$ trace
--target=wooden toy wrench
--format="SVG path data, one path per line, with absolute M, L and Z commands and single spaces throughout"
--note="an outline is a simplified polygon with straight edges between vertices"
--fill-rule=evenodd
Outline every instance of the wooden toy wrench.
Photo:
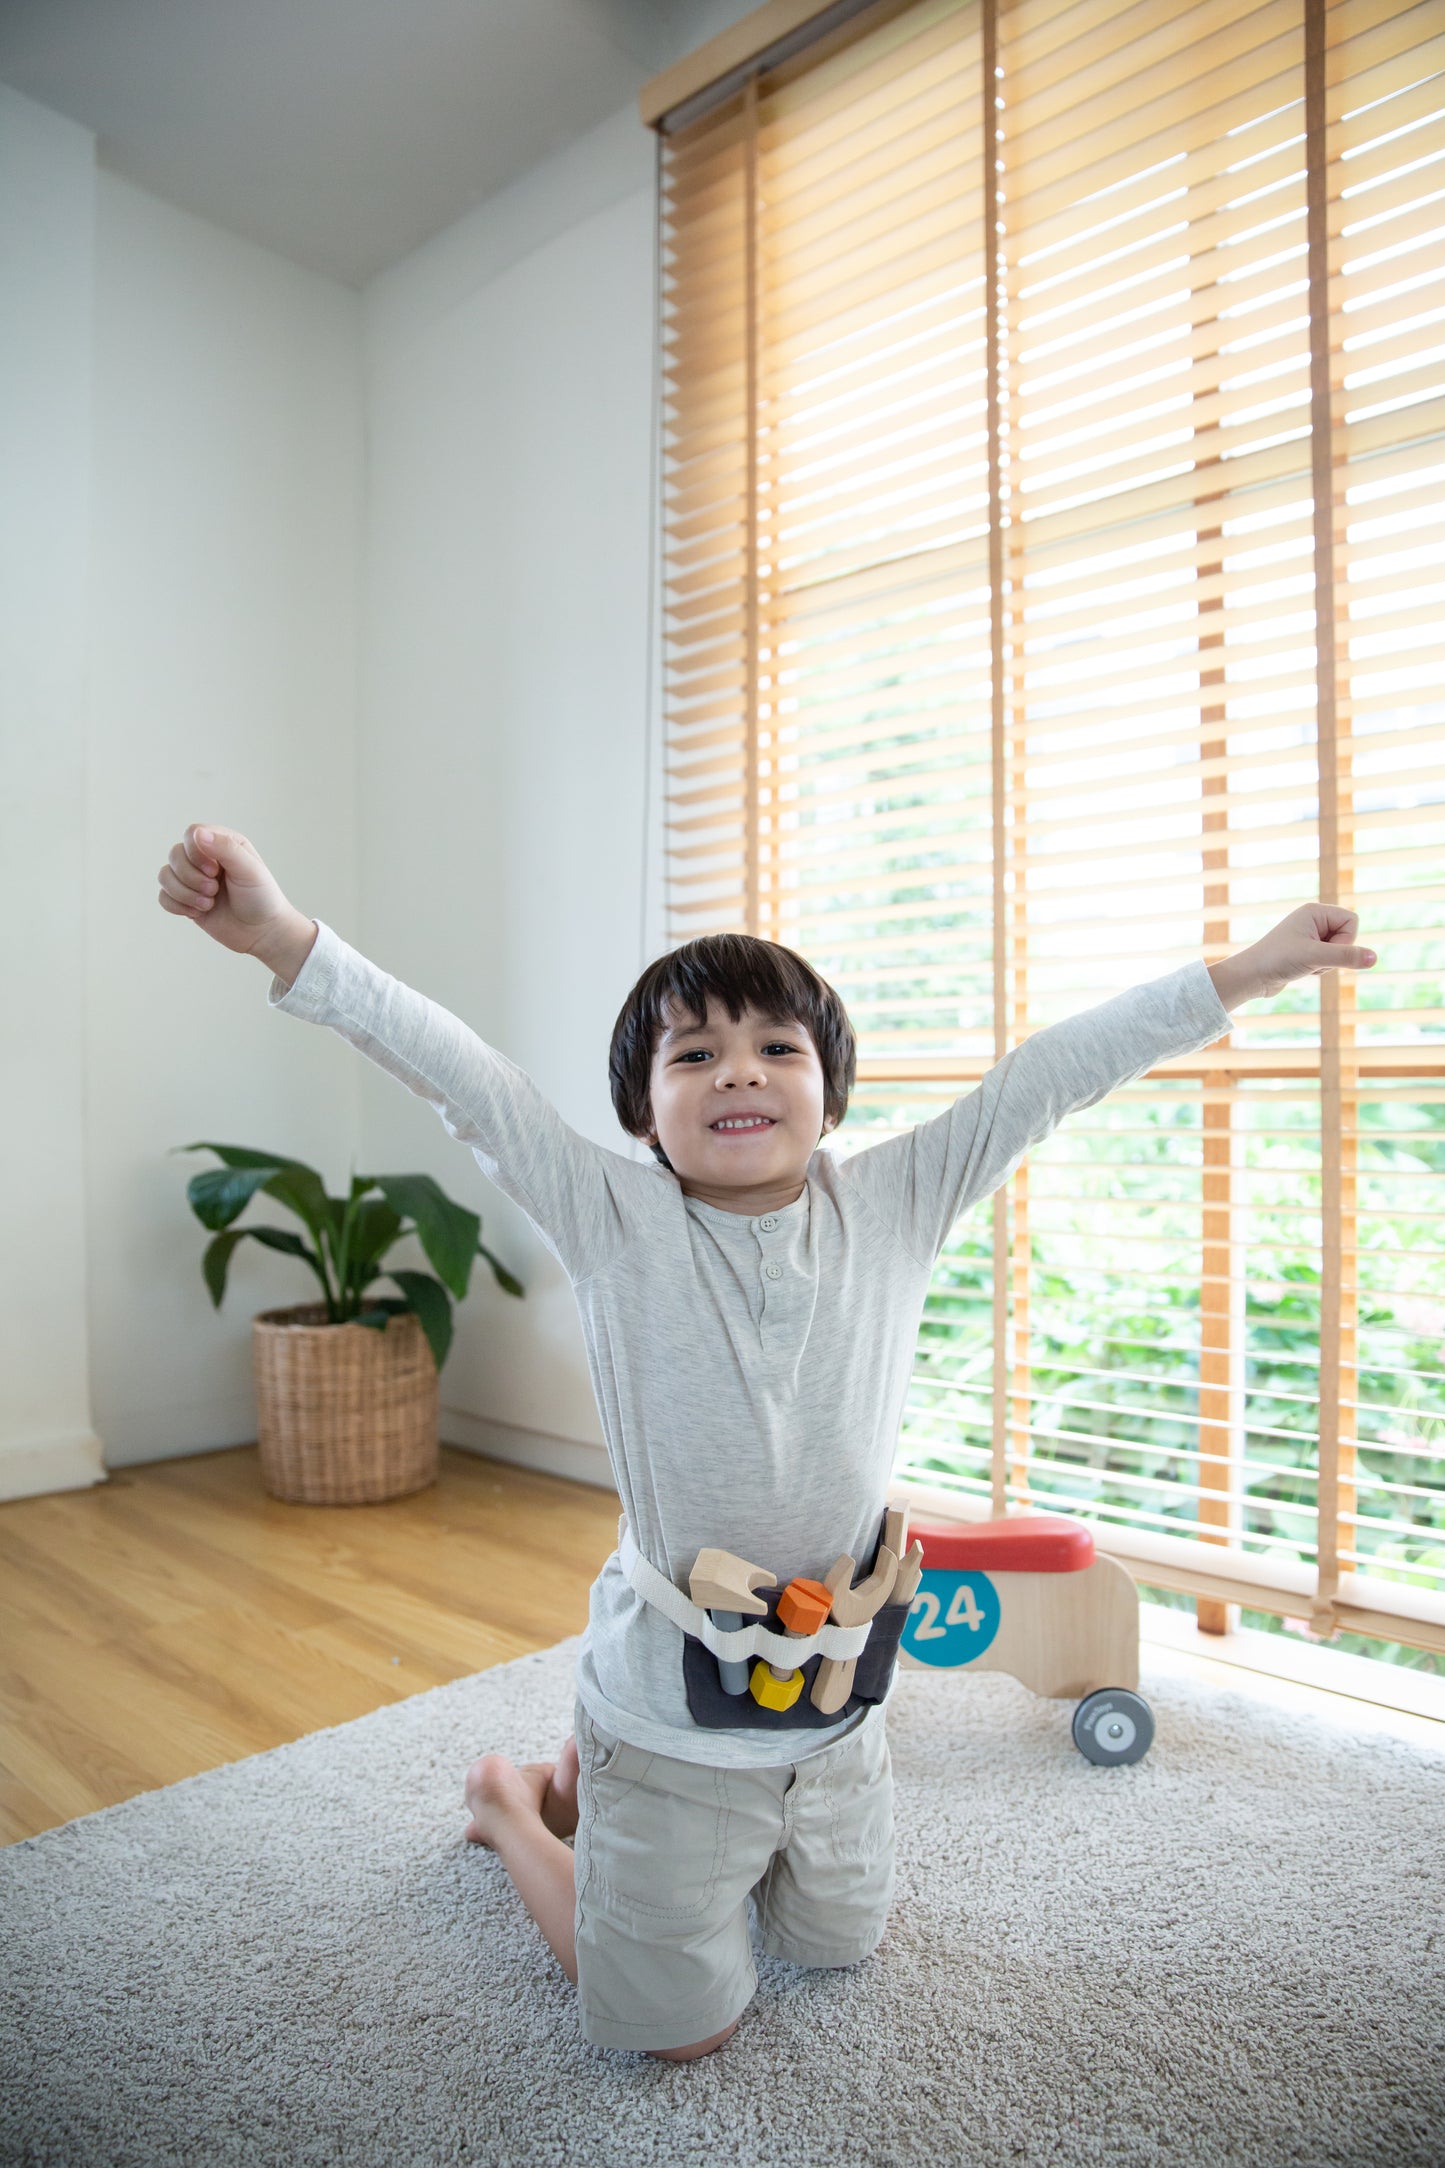
M 849 1554 L 839 1558 L 824 1579 L 833 1599 L 831 1619 L 841 1626 L 852 1626 L 871 1621 L 892 1595 L 901 1575 L 907 1578 L 910 1601 L 921 1567 L 922 1545 L 915 1545 L 905 1558 L 902 1553 L 907 1541 L 907 1511 L 888 1508 L 883 1533 L 873 1571 L 856 1588 L 851 1585 L 856 1562 Z M 809 1698 L 822 1713 L 834 1714 L 843 1707 L 852 1691 L 857 1659 L 822 1659 Z

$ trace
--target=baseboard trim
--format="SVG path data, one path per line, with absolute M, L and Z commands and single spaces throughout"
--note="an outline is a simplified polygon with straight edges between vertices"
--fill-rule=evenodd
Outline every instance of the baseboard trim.
M 463 1410 L 443 1408 L 439 1425 L 442 1443 L 469 1452 L 568 1478 L 616 1494 L 606 1448 L 476 1416 Z
M 0 1446 L 0 1502 L 91 1487 L 107 1480 L 102 1440 L 87 1429 Z

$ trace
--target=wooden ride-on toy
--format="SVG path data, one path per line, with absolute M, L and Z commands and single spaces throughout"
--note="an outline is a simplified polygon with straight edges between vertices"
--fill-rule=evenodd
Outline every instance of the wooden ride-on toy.
M 911 1522 L 911 1534 L 923 1543 L 923 1569 L 899 1648 L 899 1662 L 916 1668 L 1006 1672 L 1040 1696 L 1078 1700 L 1071 1725 L 1074 1742 L 1086 1759 L 1103 1766 L 1137 1762 L 1153 1743 L 1154 1721 L 1149 1706 L 1138 1694 L 1138 1594 L 1130 1574 L 1116 1561 L 1097 1555 L 1089 1527 L 1058 1514 L 1028 1514 L 974 1523 Z

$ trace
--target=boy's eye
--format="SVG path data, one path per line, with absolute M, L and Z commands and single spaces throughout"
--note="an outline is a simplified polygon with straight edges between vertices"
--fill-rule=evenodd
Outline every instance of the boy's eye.
M 697 1048 L 683 1052 L 674 1058 L 677 1063 L 693 1063 L 711 1058 L 710 1050 Z M 796 1047 L 787 1042 L 771 1042 L 760 1050 L 766 1055 L 787 1054 L 797 1051 Z

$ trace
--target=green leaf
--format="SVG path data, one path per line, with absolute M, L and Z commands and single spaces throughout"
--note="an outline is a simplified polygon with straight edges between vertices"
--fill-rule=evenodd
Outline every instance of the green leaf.
M 485 1245 L 479 1242 L 477 1246 L 479 1253 L 487 1259 L 498 1282 L 505 1291 L 517 1297 L 525 1296 L 525 1288 L 516 1278 Z
M 353 1208 L 350 1250 L 350 1272 L 354 1275 L 358 1268 L 373 1266 L 397 1237 L 403 1224 L 401 1217 L 384 1199 L 371 1198 Z
M 265 1246 L 301 1258 L 315 1273 L 328 1309 L 332 1308 L 333 1298 L 321 1257 L 298 1236 L 288 1231 L 263 1226 L 238 1229 L 238 1234 L 252 1236 Z
M 349 1322 L 357 1322 L 372 1329 L 385 1330 L 393 1316 L 410 1313 L 410 1305 L 402 1298 L 380 1298 L 369 1308 L 360 1312 Z
M 231 1254 L 235 1246 L 242 1238 L 242 1230 L 218 1234 L 205 1250 L 202 1261 L 203 1274 L 215 1309 L 219 1309 L 224 1295 Z
M 465 1297 L 481 1228 L 479 1215 L 451 1201 L 430 1175 L 379 1175 L 373 1178 L 395 1211 L 411 1217 L 425 1254 L 444 1284 L 458 1300 Z
M 188 1185 L 188 1198 L 205 1226 L 222 1227 L 234 1220 L 257 1188 L 272 1196 L 302 1219 L 320 1250 L 323 1228 L 330 1228 L 339 1236 L 344 1209 L 341 1200 L 329 1198 L 320 1176 L 306 1164 L 278 1154 L 221 1144 L 208 1140 L 170 1149 L 177 1151 L 211 1150 L 223 1161 L 223 1168 L 197 1177 Z M 228 1184 L 226 1170 L 231 1170 L 237 1178 Z
M 394 1270 L 387 1275 L 403 1288 L 408 1307 L 418 1316 L 431 1347 L 438 1372 L 440 1372 L 450 1346 L 453 1332 L 453 1318 L 446 1290 L 429 1275 L 407 1270 Z
M 225 1290 L 230 1259 L 235 1245 L 247 1237 L 253 1237 L 265 1246 L 302 1258 L 316 1273 L 325 1295 L 329 1298 L 324 1271 L 316 1253 L 308 1248 L 300 1237 L 289 1231 L 265 1227 L 233 1228 L 218 1235 L 207 1247 L 202 1259 L 203 1273 L 215 1307 L 219 1309 Z
M 215 1230 L 229 1226 L 276 1170 L 271 1163 L 252 1170 L 211 1169 L 192 1177 L 187 1185 L 186 1198 L 204 1227 Z
M 237 1235 L 249 1235 L 271 1248 L 293 1255 L 301 1256 L 315 1267 L 319 1267 L 319 1260 L 315 1252 L 309 1249 L 300 1236 L 292 1232 L 263 1226 L 236 1230 Z
M 319 1176 L 312 1170 L 295 1163 L 285 1163 L 279 1172 L 263 1185 L 263 1191 L 293 1211 L 308 1227 L 319 1248 L 323 1228 L 328 1229 L 336 1242 L 340 1239 L 345 1209 L 343 1201 L 328 1194 Z

